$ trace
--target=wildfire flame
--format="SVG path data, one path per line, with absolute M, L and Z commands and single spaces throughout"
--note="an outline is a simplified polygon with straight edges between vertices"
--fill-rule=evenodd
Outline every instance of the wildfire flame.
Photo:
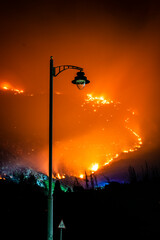
M 69 139 L 59 141 L 55 141 L 54 152 L 55 153 L 53 167 L 54 171 L 53 178 L 64 179 L 66 174 L 73 175 L 82 178 L 86 177 L 85 176 L 84 172 L 93 173 L 97 171 L 102 167 L 107 165 L 116 160 L 120 159 L 121 155 L 134 152 L 141 148 L 143 144 L 142 138 L 137 130 L 136 126 L 132 121 L 137 115 L 136 111 L 131 109 L 122 109 L 123 105 L 119 102 L 111 100 L 103 96 L 95 96 L 92 94 L 87 94 L 82 105 L 79 106 L 80 113 L 78 119 L 75 118 L 75 123 L 80 129 L 85 128 L 82 134 L 78 134 Z M 0 91 L 10 91 L 16 94 L 23 94 L 25 91 L 13 87 L 8 83 L 0 84 Z M 41 153 L 43 159 L 43 164 L 49 160 L 45 151 L 45 156 Z M 84 118 L 89 120 L 85 126 L 84 124 Z M 44 161 L 45 157 L 47 161 Z M 44 166 L 45 170 L 46 166 Z
M 137 151 L 137 149 L 141 148 L 142 144 L 143 144 L 141 136 L 131 128 L 129 127 L 128 126 L 130 118 L 128 116 L 127 119 L 124 120 L 124 124 L 126 129 L 137 138 L 136 142 L 132 148 L 129 148 L 122 150 L 115 154 L 110 154 L 112 153 L 106 154 L 106 158 L 107 160 L 104 164 L 92 163 L 88 169 L 89 170 L 93 172 L 95 172 L 101 167 L 109 164 L 114 160 L 119 157 L 121 153 L 127 153 Z M 91 103 L 92 105 L 93 112 L 97 112 L 98 108 L 99 108 L 103 105 L 107 105 L 112 104 L 114 108 L 115 107 L 122 103 L 118 102 L 114 102 L 113 100 L 107 99 L 106 100 L 104 96 L 97 97 L 97 96 L 95 97 L 91 94 L 87 94 L 87 98 L 86 98 L 84 103 L 80 106 L 84 108 L 86 104 Z M 79 178 L 83 178 L 85 176 L 82 174 L 80 174 Z M 135 113 L 136 112 L 132 111 L 132 115 L 135 115 Z M 104 130 L 104 129 L 105 128 L 101 129 Z
M 10 91 L 14 93 L 15 94 L 20 94 L 24 93 L 24 90 L 15 88 L 10 85 L 12 84 L 6 83 L 2 83 L 0 86 L 0 90 L 6 91 Z
M 94 172 L 98 170 L 99 166 L 99 165 L 100 164 L 96 163 L 92 165 L 91 170 Z
M 60 179 L 65 178 L 65 175 L 76 176 L 82 179 L 85 177 L 85 172 L 88 174 L 96 172 L 101 168 L 110 164 L 115 161 L 120 160 L 122 156 L 124 158 L 123 154 L 133 153 L 142 147 L 143 142 L 139 132 L 139 125 L 137 122 L 137 114 L 135 110 L 125 108 L 120 102 L 111 100 L 103 96 L 95 96 L 92 94 L 87 94 L 78 111 L 79 116 L 75 117 L 74 126 L 74 131 L 79 128 L 84 131 L 78 132 L 73 137 L 63 139 L 55 142 L 54 149 L 54 158 L 53 169 L 55 173 L 53 176 Z M 86 125 L 83 123 L 85 119 Z

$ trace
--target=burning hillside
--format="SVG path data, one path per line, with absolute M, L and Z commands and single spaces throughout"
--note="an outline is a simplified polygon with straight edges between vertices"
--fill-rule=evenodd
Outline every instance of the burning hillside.
M 83 178 L 85 172 L 91 173 L 96 171 L 100 168 L 120 159 L 122 154 L 137 151 L 142 145 L 142 138 L 140 135 L 137 113 L 131 108 L 126 109 L 120 102 L 111 100 L 105 96 L 97 96 L 93 94 L 87 94 L 78 102 L 68 99 L 67 95 L 55 93 L 54 129 L 53 173 L 61 179 L 66 174 Z M 22 162 L 24 161 L 26 165 L 30 165 L 47 174 L 48 170 L 48 121 L 47 96 L 43 95 L 36 96 L 30 95 L 26 95 L 23 90 L 14 89 L 1 85 L 1 91 L 14 93 L 10 95 L 1 96 L 1 101 L 4 105 L 1 105 L 2 120 L 1 129 L 1 136 L 4 140 L 1 144 L 1 148 L 10 149 Z M 57 101 L 62 103 L 60 108 L 56 106 Z M 14 96 L 16 92 L 18 95 Z
M 54 150 L 54 171 L 62 174 L 68 173 L 68 174 L 83 177 L 85 171 L 89 173 L 96 171 L 103 166 L 107 165 L 111 162 L 120 159 L 122 153 L 127 153 L 137 151 L 142 145 L 142 139 L 139 133 L 137 132 L 138 128 L 137 117 L 134 111 L 130 109 L 125 109 L 120 102 L 116 102 L 101 96 L 95 96 L 91 94 L 87 94 L 82 104 L 78 108 L 79 115 L 78 113 L 70 126 L 66 125 L 66 127 L 70 132 L 74 132 L 74 136 L 69 136 L 69 138 L 55 141 Z M 82 131 L 79 137 L 79 128 Z M 65 126 L 65 119 L 63 123 Z
M 23 94 L 24 92 L 24 90 L 15 88 L 10 84 L 5 82 L 5 83 L 0 84 L 0 92 L 1 90 L 3 94 L 6 90 L 7 93 L 10 92 L 16 95 L 17 94 Z

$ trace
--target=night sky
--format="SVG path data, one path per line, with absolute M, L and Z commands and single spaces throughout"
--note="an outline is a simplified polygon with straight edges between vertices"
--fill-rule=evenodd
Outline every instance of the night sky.
M 49 81 L 49 57 L 53 56 L 55 66 L 69 64 L 83 67 L 86 75 L 91 83 L 86 86 L 83 91 L 79 91 L 71 82 L 76 74 L 75 70 L 67 70 L 54 79 L 54 127 L 54 140 L 62 143 L 61 147 L 69 148 L 71 142 L 75 145 L 84 140 L 87 145 L 86 135 L 91 139 L 97 138 L 96 132 L 98 128 L 104 128 L 103 118 L 96 112 L 96 117 L 90 114 L 91 106 L 87 108 L 86 112 L 82 111 L 81 106 L 86 98 L 86 94 L 93 94 L 93 96 L 102 96 L 106 99 L 110 99 L 123 105 L 121 114 L 116 116 L 114 126 L 108 127 L 100 142 L 100 134 L 97 141 L 106 146 L 110 143 L 103 140 L 111 137 L 118 128 L 121 118 L 125 118 L 124 109 L 130 109 L 135 112 L 136 120 L 133 127 L 143 139 L 143 147 L 135 153 L 127 155 L 130 160 L 124 164 L 135 162 L 135 157 L 140 167 L 145 160 L 150 162 L 159 161 L 160 133 L 160 117 L 159 108 L 160 96 L 159 92 L 160 86 L 160 70 L 159 66 L 160 58 L 160 6 L 159 1 L 149 0 L 95 0 L 67 1 L 63 0 L 15 1 L 7 0 L 0 3 L 0 84 L 6 82 L 19 89 L 23 89 L 26 93 L 39 96 L 40 100 L 34 100 L 34 105 L 30 99 L 27 106 L 32 110 L 25 110 L 21 105 L 22 112 L 17 114 L 17 118 L 24 114 L 28 113 L 30 117 L 22 119 L 22 127 L 16 126 L 17 130 L 14 135 L 18 134 L 23 131 L 27 133 L 36 128 L 38 135 L 39 141 L 45 142 L 42 149 L 38 153 L 39 158 L 43 160 L 43 155 L 47 148 L 48 126 L 48 103 Z M 8 110 L 9 100 L 4 102 L 0 101 L 1 114 Z M 1 132 L 6 128 L 4 116 L 1 115 Z M 127 157 L 122 155 L 119 162 L 116 166 L 117 170 L 124 165 L 121 159 Z M 112 111 L 104 105 L 102 110 L 106 117 L 107 112 Z M 7 131 L 8 138 L 13 137 L 13 132 Z M 36 164 L 41 165 L 43 161 L 36 158 Z M 87 158 L 95 154 L 90 147 L 90 154 Z M 125 134 L 121 129 L 120 133 L 123 139 Z M 125 138 L 130 140 L 129 135 Z M 81 124 L 77 125 L 79 120 Z

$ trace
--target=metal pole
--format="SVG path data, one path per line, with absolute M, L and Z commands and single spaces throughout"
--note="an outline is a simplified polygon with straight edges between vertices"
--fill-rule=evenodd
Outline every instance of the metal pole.
M 60 230 L 60 240 L 62 240 L 62 227 Z
M 50 78 L 49 95 L 49 186 L 48 203 L 48 240 L 53 240 L 53 198 L 52 191 L 53 193 L 52 180 L 52 155 L 53 137 L 53 70 L 54 72 L 53 63 L 53 57 L 50 57 Z

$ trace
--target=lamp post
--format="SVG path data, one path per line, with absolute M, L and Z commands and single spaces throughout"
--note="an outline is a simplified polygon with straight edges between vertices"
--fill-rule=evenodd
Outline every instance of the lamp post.
M 53 198 L 52 191 L 53 193 L 52 180 L 52 160 L 53 134 L 53 77 L 55 77 L 63 71 L 68 69 L 72 69 L 79 70 L 79 72 L 77 72 L 77 76 L 75 78 L 72 82 L 72 83 L 77 85 L 77 86 L 80 90 L 84 88 L 85 84 L 87 84 L 90 82 L 85 75 L 82 68 L 76 66 L 70 65 L 63 65 L 54 67 L 53 61 L 53 57 L 51 55 L 50 60 L 50 77 L 49 96 L 49 184 L 48 203 L 48 240 L 53 240 Z

